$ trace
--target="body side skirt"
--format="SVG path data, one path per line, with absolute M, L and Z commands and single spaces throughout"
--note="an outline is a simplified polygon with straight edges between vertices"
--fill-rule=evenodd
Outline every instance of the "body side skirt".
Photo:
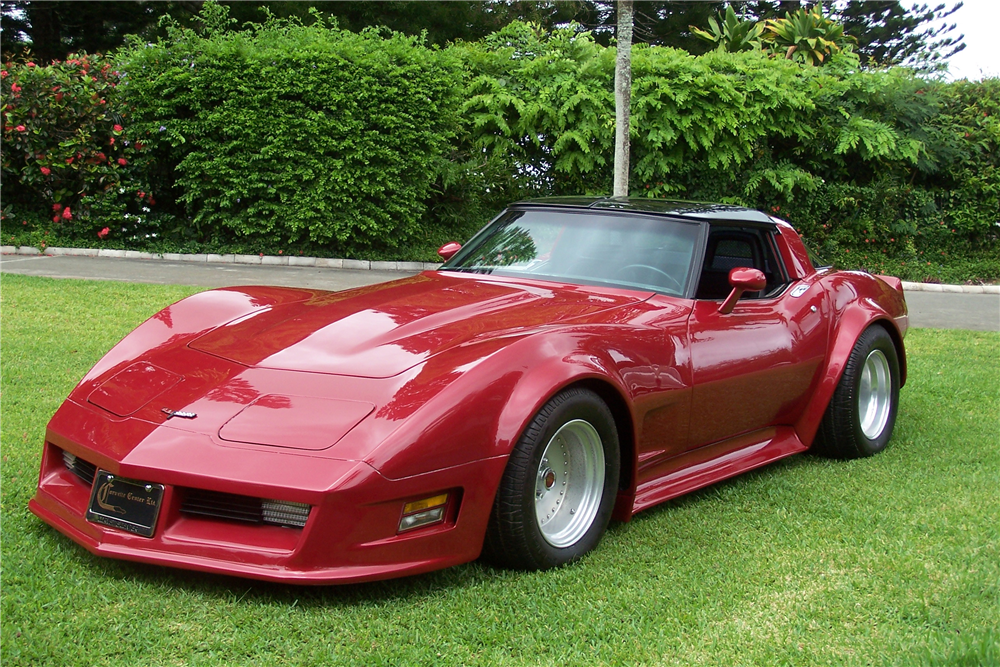
M 677 456 L 671 461 L 670 472 L 640 485 L 636 492 L 632 510 L 633 514 L 671 499 L 808 449 L 789 425 L 764 429 L 693 450 Z

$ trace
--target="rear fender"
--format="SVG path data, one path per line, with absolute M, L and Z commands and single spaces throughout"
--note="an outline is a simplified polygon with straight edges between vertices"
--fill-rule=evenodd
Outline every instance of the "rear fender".
M 822 420 L 827 407 L 840 380 L 849 356 L 861 334 L 870 326 L 883 326 L 891 336 L 896 348 L 900 370 L 900 387 L 906 380 L 906 364 L 905 351 L 902 343 L 903 335 L 894 317 L 876 302 L 869 299 L 857 299 L 850 308 L 840 307 L 834 304 L 836 323 L 831 336 L 827 364 L 806 408 L 795 426 L 796 432 L 803 443 L 811 444 Z

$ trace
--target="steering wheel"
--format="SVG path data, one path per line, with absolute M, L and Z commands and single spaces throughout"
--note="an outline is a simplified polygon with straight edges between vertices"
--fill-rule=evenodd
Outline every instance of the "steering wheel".
M 618 278 L 625 279 L 625 273 L 631 270 L 647 271 L 658 275 L 665 279 L 669 284 L 658 283 L 659 285 L 674 289 L 679 294 L 683 293 L 683 287 L 674 277 L 662 270 L 653 266 L 642 264 L 633 264 L 620 268 L 615 275 Z

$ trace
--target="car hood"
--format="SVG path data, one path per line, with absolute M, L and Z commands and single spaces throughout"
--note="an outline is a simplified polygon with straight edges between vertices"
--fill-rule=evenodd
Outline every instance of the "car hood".
M 447 349 L 470 342 L 591 316 L 647 299 L 651 295 L 631 293 L 620 290 L 520 282 L 443 272 L 426 272 L 412 278 L 336 293 L 318 293 L 303 301 L 262 308 L 206 333 L 189 343 L 190 348 L 250 367 L 379 378 L 395 376 Z

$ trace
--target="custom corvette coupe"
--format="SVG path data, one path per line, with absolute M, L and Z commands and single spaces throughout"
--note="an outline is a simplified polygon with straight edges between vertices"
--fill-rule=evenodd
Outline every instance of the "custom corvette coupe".
M 249 287 L 208 290 L 163 309 L 122 340 L 78 384 L 48 424 L 37 492 L 30 511 L 97 555 L 261 579 L 316 584 L 372 580 L 424 572 L 485 557 L 502 566 L 538 570 L 571 562 L 597 546 L 611 518 L 622 521 L 655 504 L 810 448 L 840 459 L 867 456 L 881 451 L 890 439 L 906 369 L 903 342 L 908 320 L 901 282 L 895 278 L 817 268 L 791 225 L 760 212 L 724 205 L 648 200 L 557 198 L 513 204 L 464 245 L 442 246 L 443 267 L 400 280 L 336 293 L 307 289 Z

